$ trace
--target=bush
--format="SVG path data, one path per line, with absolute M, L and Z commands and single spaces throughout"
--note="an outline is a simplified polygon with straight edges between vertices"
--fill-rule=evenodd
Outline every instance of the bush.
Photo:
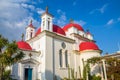
M 102 77 L 98 76 L 93 75 L 92 78 L 92 80 L 101 80 L 101 78 Z

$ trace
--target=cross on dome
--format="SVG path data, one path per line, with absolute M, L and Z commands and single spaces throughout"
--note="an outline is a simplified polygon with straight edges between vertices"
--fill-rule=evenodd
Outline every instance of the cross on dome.
M 48 13 L 48 6 L 46 6 L 46 13 Z
M 30 24 L 32 24 L 32 18 L 30 21 Z
M 74 21 L 71 17 L 70 22 L 70 23 L 74 23 Z
M 23 32 L 21 36 L 23 42 L 24 39 L 24 34 Z

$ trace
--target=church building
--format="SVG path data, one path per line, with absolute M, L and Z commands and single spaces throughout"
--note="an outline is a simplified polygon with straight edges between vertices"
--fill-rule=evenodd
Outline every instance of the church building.
M 75 72 L 77 72 L 77 76 L 78 78 L 82 77 L 83 79 L 83 74 L 84 62 L 88 59 L 94 57 L 100 57 L 101 55 L 101 51 L 97 45 L 96 45 L 92 35 L 89 31 L 85 31 L 82 26 L 78 24 L 71 20 L 70 23 L 69 23 L 62 27 L 53 23 L 53 15 L 48 12 L 48 8 L 46 8 L 46 10 L 41 16 L 41 24 L 40 26 L 36 31 L 34 25 L 32 24 L 32 20 L 30 23 L 26 28 L 25 40 L 21 40 L 17 42 L 18 48 L 24 52 L 25 56 L 21 61 L 13 65 L 12 66 L 12 71 L 11 73 L 13 78 L 19 80 L 60 80 L 64 78 L 64 77 L 68 77 L 68 64 L 69 66 L 69 67 L 74 69 Z M 97 74 L 97 72 L 92 69 L 93 67 L 91 69 L 91 73 L 93 74 Z M 80 71 L 80 75 L 79 76 L 79 71 Z M 80 70 L 79 69 L 80 66 Z

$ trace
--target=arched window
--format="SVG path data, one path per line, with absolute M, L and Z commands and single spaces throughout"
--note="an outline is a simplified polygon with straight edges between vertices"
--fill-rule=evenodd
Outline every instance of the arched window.
M 62 50 L 63 49 L 59 50 L 59 63 L 60 67 L 64 66 L 62 64 Z
M 48 21 L 48 31 L 50 27 L 50 21 Z
M 45 25 L 45 21 L 43 21 L 43 28 Z
M 32 31 L 30 34 L 30 38 L 32 38 Z
M 65 66 L 68 67 L 68 51 L 66 49 L 65 54 Z

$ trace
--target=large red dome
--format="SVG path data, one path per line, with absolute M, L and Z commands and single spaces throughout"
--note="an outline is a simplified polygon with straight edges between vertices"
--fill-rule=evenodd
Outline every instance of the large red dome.
M 98 46 L 94 43 L 92 42 L 83 42 L 79 45 L 79 49 L 80 51 L 89 50 L 99 50 Z
M 53 32 L 60 33 L 58 34 L 66 35 L 63 29 L 56 25 L 53 25 Z M 35 36 L 36 36 L 41 33 L 41 28 L 39 28 L 36 33 Z
M 82 28 L 83 27 L 78 24 L 72 23 L 70 23 L 66 25 L 63 27 L 64 32 L 65 30 L 66 32 L 69 28 L 74 27 L 81 31 L 84 31 L 84 29 Z
M 17 44 L 19 49 L 28 50 L 32 50 L 31 46 L 26 42 L 24 41 L 18 41 Z

